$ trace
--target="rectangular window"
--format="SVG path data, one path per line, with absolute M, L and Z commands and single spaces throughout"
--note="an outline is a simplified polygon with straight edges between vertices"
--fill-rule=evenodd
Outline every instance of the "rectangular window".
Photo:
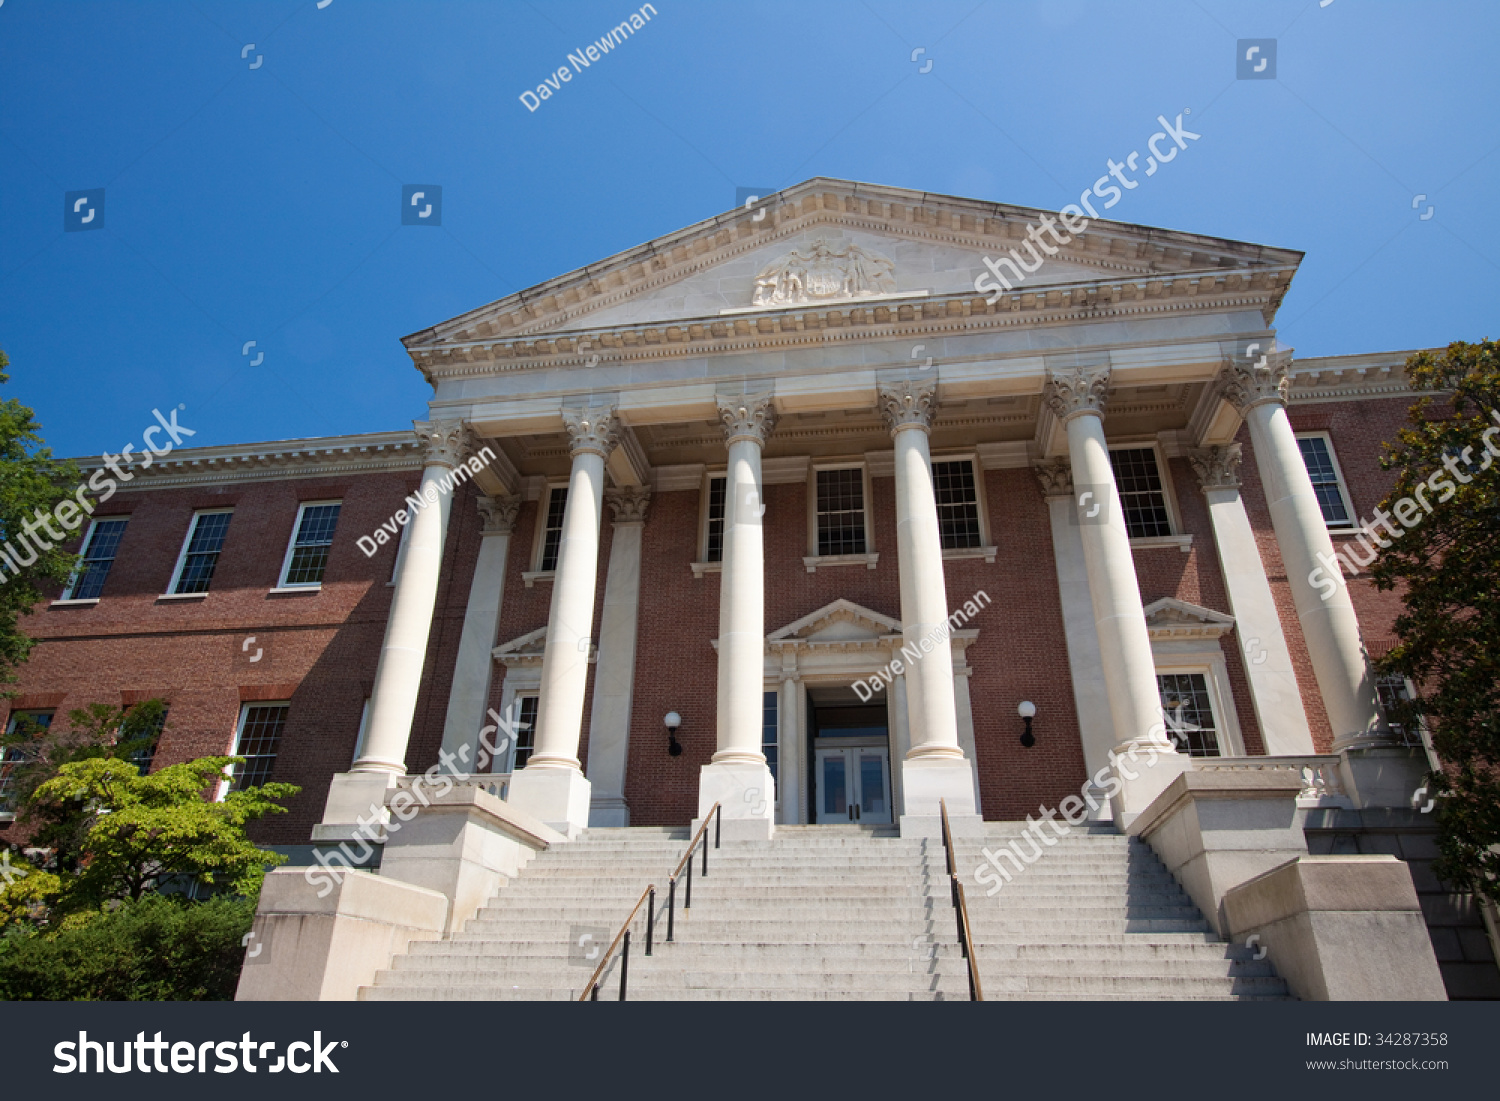
M 63 599 L 95 599 L 99 597 L 116 555 L 117 550 L 129 518 L 111 519 L 97 519 L 91 522 L 82 550 L 82 562 L 64 594 Z
M 280 587 L 289 587 L 321 585 L 341 508 L 340 502 L 305 503 L 300 506 L 293 537 L 285 562 Z
M 173 581 L 168 591 L 172 594 L 190 594 L 207 592 L 225 539 L 232 514 L 231 510 L 216 510 L 196 513 L 193 518 L 174 573 Z
M 538 566 L 538 570 L 543 572 L 556 570 L 557 566 L 568 491 L 566 485 L 550 488 L 547 499 L 546 512 Z
M 1159 470 L 1155 449 L 1150 447 L 1112 449 L 1110 458 L 1129 537 L 1142 538 L 1172 535 L 1170 516 L 1166 502 L 1165 488 Z
M 1396 704 L 1414 698 L 1405 677 L 1399 674 L 1386 674 L 1376 677 L 1376 686 L 1378 701 L 1388 720 Z M 1390 728 L 1407 744 L 1419 744 L 1421 739 L 1409 735 L 1406 723 L 1391 721 Z
M 721 562 L 723 557 L 723 545 L 726 511 L 727 475 L 718 475 L 709 477 L 707 485 L 708 496 L 704 548 L 704 562 Z
M 1328 437 L 1321 434 L 1298 436 L 1298 444 L 1316 494 L 1325 523 L 1331 527 L 1353 527 L 1352 514 Z
M 16 807 L 16 793 L 13 773 L 16 766 L 30 760 L 30 753 L 25 746 L 11 745 L 5 748 L 0 760 L 0 813 L 12 814 Z M 50 726 L 54 711 L 14 711 L 10 716 L 6 728 L 7 739 L 17 735 L 37 737 Z
M 129 759 L 138 769 L 140 776 L 149 775 L 167 719 L 167 709 L 163 708 L 147 728 L 140 731 L 136 737 L 140 745 L 130 753 Z
M 1179 752 L 1196 757 L 1221 756 L 1212 703 L 1205 676 L 1199 673 L 1157 675 L 1157 681 L 1168 734 Z
M 232 767 L 231 789 L 237 791 L 262 785 L 270 780 L 289 711 L 289 704 L 246 704 L 242 706 L 240 723 L 233 755 L 245 758 L 242 764 Z
M 962 549 L 977 548 L 982 546 L 977 485 L 972 459 L 956 460 L 936 461 L 932 464 L 934 488 L 943 549 Z
M 519 770 L 526 765 L 534 749 L 539 697 L 533 695 L 517 697 L 519 705 L 517 709 L 515 744 L 512 760 L 511 771 Z
M 863 470 L 860 466 L 816 471 L 817 555 L 831 556 L 866 553 L 866 542 Z
M 778 750 L 778 692 L 774 690 L 766 690 L 763 695 L 762 750 L 773 780 L 779 793 Z

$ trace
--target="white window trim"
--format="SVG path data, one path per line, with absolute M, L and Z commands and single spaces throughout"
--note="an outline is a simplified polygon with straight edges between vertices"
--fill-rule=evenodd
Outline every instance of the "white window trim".
M 538 508 L 533 535 L 533 546 L 530 558 L 531 569 L 523 573 L 523 579 L 527 588 L 531 588 L 535 580 L 553 578 L 556 569 L 544 570 L 540 568 L 545 541 L 546 525 L 552 493 L 557 489 L 567 490 L 570 485 L 569 479 L 553 479 L 546 482 L 538 499 Z
M 983 467 L 976 450 L 962 450 L 937 453 L 931 456 L 931 463 L 962 461 L 969 461 L 974 477 L 977 513 L 980 531 L 980 546 L 973 548 L 944 548 L 941 554 L 945 560 L 981 558 L 988 564 L 994 564 L 999 548 L 993 544 L 987 509 Z
M 1356 532 L 1361 531 L 1332 438 L 1328 431 L 1314 431 L 1296 432 L 1295 437 L 1299 440 L 1306 438 L 1320 438 L 1324 441 L 1334 473 L 1337 486 L 1348 520 L 1346 524 L 1338 525 L 1325 522 L 1328 530 L 1335 533 Z
M 207 590 L 202 593 L 178 593 L 177 590 L 185 564 L 189 546 L 201 517 L 210 515 L 233 514 L 234 509 L 229 507 L 197 510 L 193 513 L 179 553 L 173 573 L 166 590 L 158 599 L 177 599 L 200 598 L 206 596 Z
M 1191 542 L 1191 535 L 1182 535 L 1182 524 L 1170 467 L 1159 441 L 1154 438 L 1107 440 L 1108 451 L 1151 449 L 1154 454 L 1171 532 L 1165 536 L 1143 537 L 1131 537 L 1130 546 L 1141 548 L 1167 546 L 1179 546 L 1186 554 Z M 1120 490 L 1116 483 L 1115 492 L 1118 497 Z
M 722 571 L 722 558 L 718 561 L 708 561 L 707 556 L 707 542 L 709 519 L 710 490 L 712 479 L 727 479 L 727 468 L 720 467 L 706 470 L 700 484 L 700 503 L 695 560 L 690 565 L 695 578 L 700 578 L 706 573 L 717 573 Z
M 297 538 L 307 509 L 313 507 L 342 504 L 342 499 L 325 499 L 300 502 L 278 577 L 278 584 L 270 591 L 274 593 L 321 591 L 322 582 L 288 584 L 286 579 L 295 550 Z
M 813 573 L 820 567 L 843 565 L 864 565 L 870 569 L 876 569 L 879 557 L 874 540 L 872 496 L 872 481 L 868 462 L 862 459 L 831 460 L 809 463 L 807 479 L 807 554 L 803 560 L 807 572 Z M 837 555 L 819 555 L 818 550 L 818 523 L 817 474 L 821 471 L 858 468 L 862 473 L 863 517 L 866 548 L 864 553 Z
M 256 700 L 252 701 L 242 701 L 231 745 L 229 756 L 237 756 L 249 710 L 256 707 L 290 707 L 290 700 Z M 229 763 L 224 770 L 224 779 L 220 781 L 214 801 L 221 802 L 226 798 L 234 779 L 234 763 Z
M 1247 756 L 1234 704 L 1227 663 L 1221 651 L 1202 655 L 1163 653 L 1158 651 L 1155 656 L 1155 675 L 1183 675 L 1198 674 L 1204 677 L 1215 727 L 1221 758 Z
M 509 716 L 517 698 L 535 697 L 539 700 L 541 688 L 540 665 L 510 668 L 502 685 L 500 715 Z M 492 773 L 509 774 L 514 773 L 514 759 L 517 746 L 513 738 L 506 751 L 505 768 L 491 768 Z M 533 752 L 535 752 L 535 733 L 533 729 Z M 490 738 L 505 736 L 497 733 Z
M 99 597 L 74 600 L 72 595 L 83 573 L 81 561 L 80 566 L 72 575 L 59 599 L 51 603 L 66 605 L 74 604 L 81 605 L 98 603 Z M 101 516 L 92 517 L 83 542 L 79 548 L 80 560 L 92 543 L 98 523 L 115 521 L 125 521 L 128 529 L 129 514 L 123 515 Z

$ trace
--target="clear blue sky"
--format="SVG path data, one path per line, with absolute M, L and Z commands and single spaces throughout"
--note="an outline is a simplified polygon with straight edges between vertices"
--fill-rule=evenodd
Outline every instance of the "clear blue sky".
M 650 24 L 530 113 L 518 97 L 635 9 L 630 0 L 377 0 L 192 2 L 0 0 L 0 345 L 12 359 L 10 395 L 35 407 L 58 454 L 89 455 L 138 439 L 154 407 L 187 406 L 179 418 L 208 445 L 392 429 L 422 415 L 428 392 L 398 337 L 732 207 L 737 186 L 779 188 L 818 174 L 1053 209 L 1076 195 L 1180 111 L 1201 139 L 1111 209 L 1116 219 L 1305 250 L 1308 255 L 1278 318 L 1282 338 L 1304 356 L 1402 349 L 1495 335 L 1500 227 L 1493 199 L 1500 162 L 1500 3 L 1277 2 L 1065 0 L 755 0 L 658 0 Z M 403 184 L 442 186 L 442 227 L 400 225 Z M 102 231 L 63 232 L 66 191 L 106 188 Z M 1236 80 L 1237 39 L 1276 38 L 1277 79 Z

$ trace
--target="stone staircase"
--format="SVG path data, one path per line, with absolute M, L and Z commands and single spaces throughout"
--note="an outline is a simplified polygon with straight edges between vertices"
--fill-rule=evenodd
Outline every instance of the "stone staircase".
M 686 848 L 685 828 L 590 829 L 576 842 L 541 853 L 458 933 L 445 940 L 417 943 L 360 992 L 364 1000 L 553 1000 L 579 997 L 602 950 L 648 881 L 657 883 L 658 918 L 654 956 L 644 956 L 644 911 L 635 925 L 629 968 L 629 1000 L 967 1000 L 966 964 L 959 953 L 941 842 L 899 838 L 892 827 L 780 826 L 771 842 L 737 842 L 711 852 L 709 877 L 694 876 L 692 912 L 684 913 L 680 883 L 674 942 L 665 943 L 666 878 Z M 992 899 L 972 879 L 982 845 L 1000 845 L 1019 835 L 1019 824 L 986 823 L 984 836 L 955 842 L 978 947 L 977 958 L 987 1000 L 1285 998 L 1285 986 L 1249 950 L 1220 942 L 1147 847 L 1111 833 L 1072 832 Z M 617 998 L 619 973 L 615 961 L 601 983 L 600 1000 Z

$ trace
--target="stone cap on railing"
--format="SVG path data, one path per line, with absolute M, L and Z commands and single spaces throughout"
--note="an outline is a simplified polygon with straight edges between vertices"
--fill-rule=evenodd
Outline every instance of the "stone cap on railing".
M 1301 773 L 1288 768 L 1229 768 L 1201 769 L 1195 768 L 1184 772 L 1174 779 L 1131 824 L 1128 831 L 1131 836 L 1144 836 L 1170 818 L 1190 799 L 1294 799 L 1302 791 L 1303 783 Z
M 386 805 L 392 816 L 402 822 L 410 821 L 417 814 L 444 814 L 459 813 L 476 815 L 493 828 L 538 851 L 567 840 L 565 836 L 530 813 L 508 803 L 485 790 L 481 782 L 495 778 L 495 774 L 473 776 L 462 782 L 447 776 L 452 788 L 442 794 L 423 790 L 414 782 L 420 779 L 427 783 L 424 777 L 402 777 L 388 793 Z M 414 813 L 406 815 L 401 812 L 414 809 Z
M 1337 807 L 1348 808 L 1354 805 L 1345 786 L 1339 754 L 1320 755 L 1228 757 L 1194 758 L 1191 770 L 1200 772 L 1253 771 L 1283 770 L 1295 773 L 1301 777 L 1302 787 L 1298 795 L 1298 805 L 1304 807 Z

